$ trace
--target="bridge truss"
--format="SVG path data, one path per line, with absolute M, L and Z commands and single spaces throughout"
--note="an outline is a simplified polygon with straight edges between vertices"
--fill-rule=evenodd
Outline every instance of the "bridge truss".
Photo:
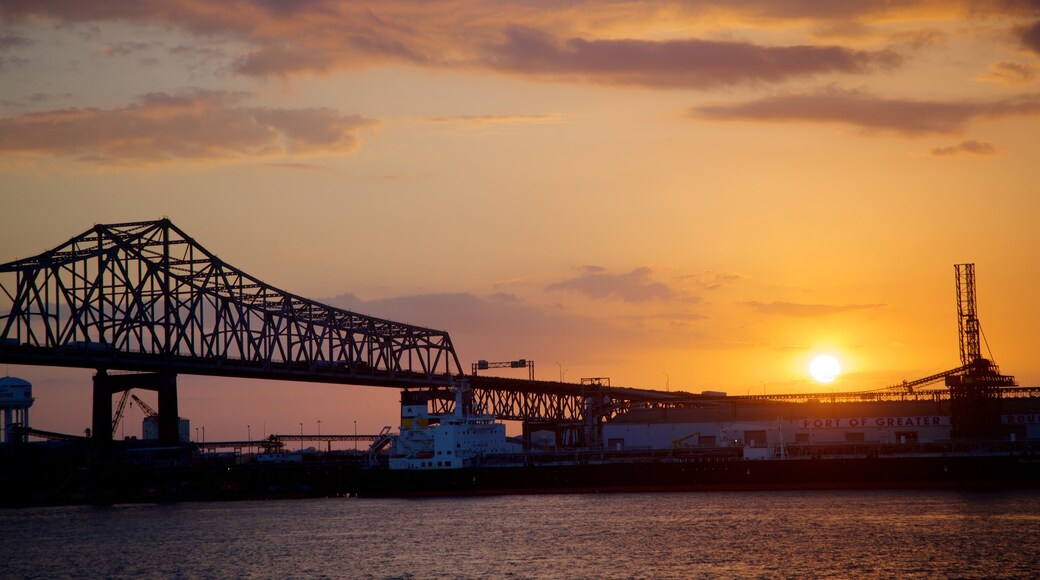
M 0 297 L 10 302 L 9 314 L 0 315 L 0 356 L 5 362 L 118 369 L 368 384 L 425 384 L 463 373 L 448 333 L 371 317 L 328 306 L 278 289 L 223 262 L 165 218 L 159 221 L 98 225 L 54 249 L 34 257 L 0 265 Z
M 0 265 L 0 303 L 9 308 L 0 317 L 0 363 L 95 368 L 93 430 L 95 439 L 110 441 L 111 395 L 132 388 L 158 390 L 160 439 L 177 442 L 176 377 L 178 373 L 400 387 L 446 383 L 463 371 L 447 332 L 386 320 L 339 309 L 280 290 L 227 264 L 166 219 L 156 221 L 97 225 L 54 249 L 32 257 Z M 109 375 L 108 370 L 139 371 L 133 375 Z

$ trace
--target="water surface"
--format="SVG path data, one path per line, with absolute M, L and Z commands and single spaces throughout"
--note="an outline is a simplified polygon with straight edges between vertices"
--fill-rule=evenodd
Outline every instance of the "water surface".
M 337 499 L 13 509 L 0 511 L 0 578 L 113 577 L 219 578 L 642 578 L 905 577 L 944 578 L 1035 577 L 1040 566 L 1040 492 L 858 491 L 807 491 L 515 496 L 435 499 Z

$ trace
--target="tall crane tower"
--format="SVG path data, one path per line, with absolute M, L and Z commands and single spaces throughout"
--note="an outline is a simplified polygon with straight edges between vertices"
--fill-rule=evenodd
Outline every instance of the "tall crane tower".
M 955 264 L 955 269 L 957 292 L 958 325 L 960 341 L 960 354 L 962 366 L 967 366 L 971 365 L 981 358 L 980 345 L 980 328 L 976 309 L 974 264 Z
M 945 377 L 946 386 L 950 389 L 952 437 L 962 439 L 995 439 L 1001 437 L 1001 388 L 1016 385 L 1014 377 L 1000 374 L 998 367 L 990 360 L 982 357 L 980 345 L 981 328 L 977 314 L 974 264 L 955 264 L 960 352 L 963 372 Z

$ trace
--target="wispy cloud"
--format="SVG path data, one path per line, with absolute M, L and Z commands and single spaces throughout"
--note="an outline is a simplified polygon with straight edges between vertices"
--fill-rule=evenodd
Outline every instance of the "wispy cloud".
M 936 157 L 949 157 L 967 154 L 985 156 L 991 156 L 996 154 L 997 150 L 995 146 L 989 143 L 975 140 L 967 140 L 955 145 L 946 147 L 934 147 L 929 150 L 929 155 Z
M 304 163 L 282 162 L 269 162 L 262 165 L 278 169 L 301 170 L 305 171 L 326 170 L 327 168 L 319 165 Z
M 981 75 L 976 79 L 986 82 L 992 82 L 999 83 L 1011 86 L 1017 86 L 1030 84 L 1036 80 L 1038 70 L 1036 66 L 1018 63 L 1003 61 L 989 65 L 987 73 Z
M 131 41 L 103 46 L 100 53 L 108 57 L 127 56 L 147 50 L 157 45 L 157 43 L 150 43 Z
M 970 121 L 983 118 L 997 119 L 1018 116 L 1040 116 L 1040 94 L 1024 94 L 1008 98 L 985 101 L 934 101 L 884 98 L 861 92 L 832 89 L 815 93 L 773 96 L 739 103 L 701 106 L 691 109 L 691 116 L 720 121 L 843 123 L 857 126 L 869 131 L 889 132 L 911 137 L 929 134 L 954 134 L 962 132 Z
M 432 123 L 455 124 L 475 128 L 481 128 L 499 125 L 528 125 L 555 124 L 563 122 L 563 116 L 556 114 L 517 114 L 513 115 L 472 115 L 429 117 L 425 120 Z
M 798 317 L 819 317 L 859 310 L 882 308 L 884 304 L 860 304 L 838 305 L 812 304 L 804 304 L 780 301 L 776 301 L 769 303 L 764 303 L 756 301 L 747 301 L 740 304 L 747 306 L 760 313 L 765 314 Z
M 597 266 L 586 266 L 582 275 L 559 282 L 548 285 L 545 290 L 563 290 L 575 292 L 596 299 L 618 299 L 628 302 L 638 302 L 667 299 L 677 296 L 675 291 L 665 284 L 652 279 L 652 270 L 648 267 L 641 267 L 624 274 L 612 274 Z
M 707 270 L 703 272 L 676 277 L 676 280 L 690 280 L 699 286 L 707 290 L 715 290 L 727 285 L 746 279 L 746 275 L 740 273 L 724 271 Z
M 360 146 L 359 131 L 375 126 L 378 122 L 356 115 L 342 115 L 333 109 L 317 108 L 285 109 L 250 107 L 243 104 L 246 95 L 226 92 L 195 91 L 176 95 L 157 93 L 144 96 L 132 105 L 113 109 L 64 109 L 0 118 L 0 152 L 11 154 L 43 154 L 74 157 L 81 161 L 109 165 L 143 165 L 182 160 L 211 161 L 284 156 L 339 155 L 351 153 Z

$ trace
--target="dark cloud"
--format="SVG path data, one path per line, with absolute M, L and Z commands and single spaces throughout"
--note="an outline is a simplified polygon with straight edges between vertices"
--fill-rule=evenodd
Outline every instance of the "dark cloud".
M 377 123 L 357 115 L 342 115 L 333 110 L 318 108 L 284 109 L 249 107 L 242 104 L 245 95 L 222 92 L 195 91 L 177 95 L 158 93 L 144 96 L 136 103 L 119 109 L 64 109 L 0 118 L 0 152 L 11 154 L 29 153 L 74 156 L 82 161 L 110 165 L 162 163 L 178 159 L 207 161 L 292 155 L 328 155 L 351 153 L 360 146 L 358 132 Z
M 514 26 L 505 32 L 505 42 L 488 47 L 487 64 L 496 69 L 522 74 L 558 78 L 571 78 L 602 83 L 664 87 L 704 87 L 761 82 L 781 82 L 790 78 L 829 73 L 863 73 L 874 69 L 895 67 L 902 58 L 892 51 L 858 51 L 836 46 L 800 46 L 768 47 L 748 43 L 699 40 L 648 41 L 644 40 L 591 40 L 572 38 L 561 41 L 542 31 Z
M 1019 30 L 1019 38 L 1023 46 L 1032 51 L 1040 54 L 1040 20 L 1030 25 Z
M 625 274 L 610 274 L 595 266 L 591 270 L 587 267 L 583 275 L 547 286 L 546 290 L 564 290 L 576 292 L 597 299 L 620 299 L 627 302 L 637 302 L 667 299 L 675 296 L 675 292 L 665 284 L 653 280 L 651 268 L 642 267 Z
M 0 34 L 0 51 L 6 51 L 15 48 L 28 46 L 32 43 L 29 39 L 19 36 L 11 34 Z
M 929 154 L 936 157 L 947 157 L 965 154 L 988 156 L 995 155 L 997 151 L 994 145 L 986 142 L 982 142 L 975 140 L 966 140 L 956 145 L 945 147 L 934 147 L 929 150 Z
M 893 132 L 907 136 L 930 134 L 954 134 L 963 131 L 968 122 L 980 118 L 1003 118 L 1015 116 L 1037 116 L 1040 112 L 1040 94 L 1025 94 L 998 100 L 950 102 L 883 98 L 860 92 L 835 90 L 814 93 L 775 96 L 734 104 L 702 106 L 691 109 L 691 114 L 696 117 L 721 121 L 792 122 L 830 122 L 850 124 L 869 130 Z
M 741 302 L 741 304 L 747 306 L 760 313 L 765 314 L 799 317 L 818 317 L 858 310 L 873 309 L 883 307 L 883 304 L 863 304 L 841 305 L 806 304 L 778 301 L 767 303 L 755 301 Z

